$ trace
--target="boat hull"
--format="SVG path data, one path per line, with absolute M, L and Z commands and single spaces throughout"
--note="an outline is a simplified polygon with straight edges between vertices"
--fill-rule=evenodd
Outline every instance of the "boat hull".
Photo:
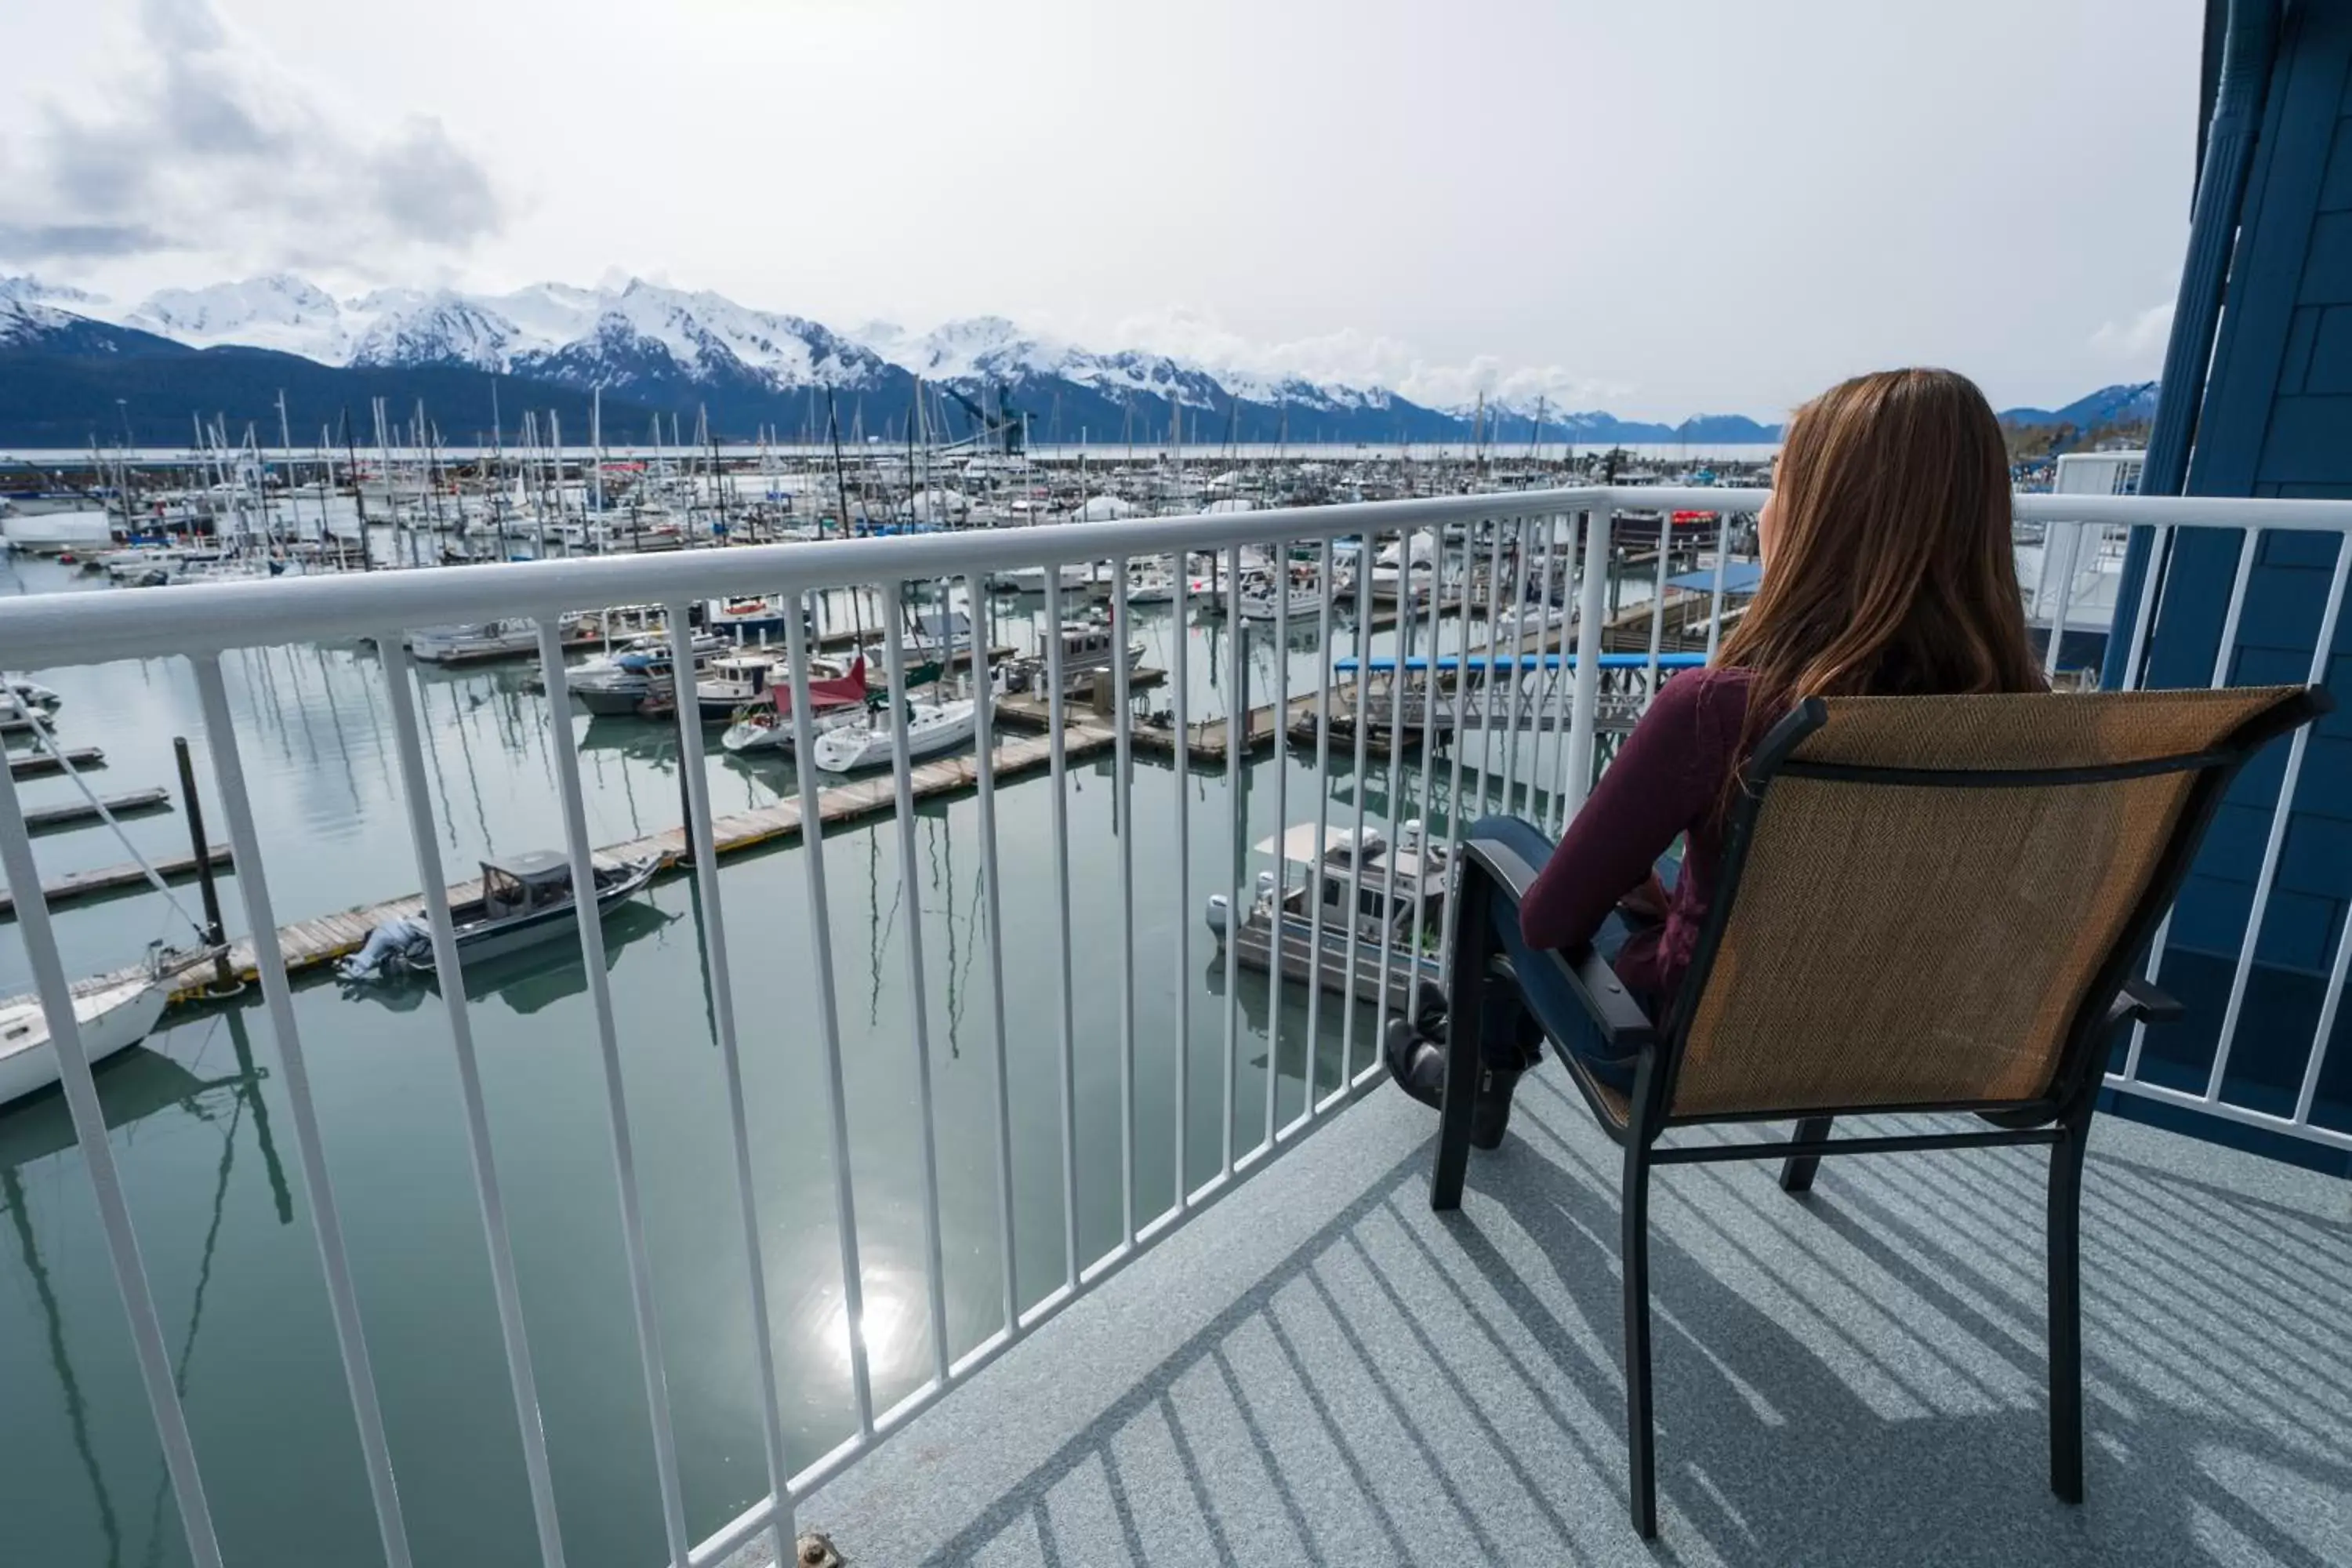
M 1360 1002 L 1378 1004 L 1381 998 L 1381 944 L 1326 927 L 1318 953 L 1309 921 L 1286 918 L 1281 942 L 1281 973 L 1286 980 L 1314 981 L 1328 992 L 1345 994 L 1350 992 L 1349 970 L 1350 949 L 1355 953 L 1353 995 Z M 1245 921 L 1238 933 L 1229 932 L 1224 899 L 1213 896 L 1206 919 L 1221 950 L 1229 940 L 1241 964 L 1264 973 L 1273 968 L 1274 943 L 1268 927 L 1255 919 Z M 1428 954 L 1410 955 L 1391 947 L 1387 1006 L 1400 1016 L 1410 1010 L 1416 982 L 1442 984 L 1444 977 L 1436 960 Z
M 76 998 L 77 1021 L 85 1058 L 93 1064 L 133 1045 L 152 1033 L 168 1001 L 167 988 L 160 983 L 125 984 L 105 993 Z M 20 1099 L 58 1082 L 61 1065 L 37 1000 L 0 1011 L 0 1105 Z
M 494 959 L 560 940 L 577 939 L 576 900 L 492 923 L 458 927 L 456 935 L 460 965 Z M 658 862 L 648 858 L 636 864 L 628 875 L 600 889 L 596 899 L 600 919 L 609 915 L 614 907 L 649 884 Z M 428 970 L 435 966 L 429 954 L 422 966 Z

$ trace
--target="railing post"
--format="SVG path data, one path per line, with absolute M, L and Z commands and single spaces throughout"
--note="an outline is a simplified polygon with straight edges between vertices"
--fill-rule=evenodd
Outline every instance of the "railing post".
M 1579 626 L 1577 663 L 1570 747 L 1567 805 L 1570 817 L 1581 805 L 1591 787 L 1597 717 L 1601 631 L 1612 514 L 1606 503 L 1594 507 L 1587 516 Z

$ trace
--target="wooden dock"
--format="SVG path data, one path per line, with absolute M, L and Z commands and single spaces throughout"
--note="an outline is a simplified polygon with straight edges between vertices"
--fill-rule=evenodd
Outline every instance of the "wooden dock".
M 61 760 L 58 752 L 47 751 L 9 756 L 9 770 L 14 780 L 58 773 L 67 763 L 77 770 L 104 766 L 104 752 L 98 747 L 68 748 Z
M 289 924 L 277 933 L 287 968 L 293 974 L 320 967 L 359 949 L 377 925 L 393 917 L 423 919 L 423 897 L 414 894 Z M 719 816 L 712 824 L 714 847 L 722 858 L 796 837 L 802 829 L 798 795 L 769 805 Z M 819 821 L 829 827 L 888 812 L 896 805 L 894 779 L 887 771 L 824 788 L 819 795 Z M 912 795 L 918 801 L 952 795 L 974 786 L 980 771 L 976 758 L 969 753 L 919 763 L 910 771 Z M 593 851 L 598 865 L 614 865 L 648 857 L 659 860 L 664 876 L 680 870 L 686 856 L 683 832 L 676 827 Z M 1052 743 L 1045 734 L 999 735 L 992 753 L 994 775 L 1001 780 L 1039 771 L 1049 765 Z M 1112 725 L 1073 710 L 1063 732 L 1065 757 L 1073 760 L 1108 750 L 1116 743 Z M 214 975 L 209 963 L 189 971 L 172 997 L 175 1004 L 197 999 Z M 257 975 L 253 943 L 247 938 L 232 944 L 227 960 L 235 973 L 249 981 Z M 448 889 L 453 904 L 478 895 L 478 882 L 468 880 Z M 120 972 L 125 979 L 143 973 L 135 967 Z
M 26 808 L 22 812 L 28 830 L 36 834 L 76 826 L 99 819 L 101 812 L 119 817 L 173 808 L 169 792 L 160 785 L 146 789 L 105 798 L 94 804 L 86 799 L 52 806 Z
M 43 885 L 43 896 L 51 909 L 147 885 L 147 870 L 134 862 L 66 874 Z M 184 880 L 196 876 L 197 863 L 193 853 L 151 861 L 155 871 L 168 881 Z M 223 867 L 231 861 L 231 849 L 226 843 L 208 846 L 207 857 L 211 864 Z M 0 921 L 15 919 L 16 902 L 13 891 L 0 888 Z

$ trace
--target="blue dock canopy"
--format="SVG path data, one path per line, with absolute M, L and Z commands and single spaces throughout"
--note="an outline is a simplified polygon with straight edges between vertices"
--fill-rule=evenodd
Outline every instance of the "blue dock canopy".
M 1469 662 L 1473 669 L 1504 670 L 1574 668 L 1578 663 L 1577 655 L 1554 653 L 1534 656 L 1473 656 Z M 1655 660 L 1661 669 L 1675 670 L 1705 667 L 1708 656 L 1700 652 L 1662 652 Z M 1646 668 L 1652 660 L 1647 653 L 1604 653 L 1599 656 L 1599 668 L 1605 669 Z M 1408 672 L 1427 671 L 1433 665 L 1439 671 L 1451 671 L 1463 667 L 1461 656 L 1443 656 L 1434 660 L 1418 656 L 1402 660 L 1402 668 Z M 1360 668 L 1375 673 L 1394 671 L 1401 666 L 1394 657 L 1380 657 L 1361 661 Z M 1334 670 L 1339 673 L 1352 673 L 1360 668 L 1360 661 L 1351 658 L 1334 660 Z
M 1724 568 L 1723 582 L 1726 597 L 1747 597 L 1755 595 L 1760 584 L 1762 571 L 1760 563 L 1753 562 L 1727 562 Z M 1713 566 L 1673 576 L 1667 580 L 1670 587 L 1706 593 L 1712 593 L 1715 581 L 1715 571 Z

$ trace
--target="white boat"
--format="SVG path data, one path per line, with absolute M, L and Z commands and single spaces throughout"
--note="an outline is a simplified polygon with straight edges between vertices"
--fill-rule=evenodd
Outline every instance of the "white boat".
M 1204 917 L 1221 950 L 1230 941 L 1241 963 L 1262 971 L 1274 967 L 1278 923 L 1281 972 L 1288 980 L 1313 981 L 1328 991 L 1349 990 L 1350 952 L 1354 953 L 1353 992 L 1360 1000 L 1376 1001 L 1382 988 L 1381 956 L 1387 952 L 1389 1005 L 1401 1010 L 1410 1006 L 1416 982 L 1440 983 L 1437 927 L 1448 875 L 1448 857 L 1444 846 L 1426 842 L 1422 823 L 1408 819 L 1393 850 L 1377 830 L 1369 826 L 1360 833 L 1326 825 L 1318 874 L 1316 824 L 1303 824 L 1254 847 L 1256 854 L 1273 858 L 1278 869 L 1258 874 L 1255 897 L 1238 922 L 1224 894 L 1209 897 Z
M 499 957 L 544 942 L 575 937 L 577 921 L 569 858 L 562 853 L 543 848 L 482 861 L 478 894 L 450 908 L 453 932 L 461 965 Z M 436 967 L 429 930 L 421 920 L 396 917 L 379 925 L 360 952 L 338 963 L 337 972 L 345 980 L 373 980 L 389 973 L 432 971 Z M 647 858 L 594 868 L 594 895 L 600 919 L 647 884 L 660 867 L 657 858 Z
M 1129 605 L 1166 604 L 1172 603 L 1175 596 L 1176 580 L 1174 574 L 1163 566 L 1130 566 L 1128 575 L 1126 597 Z
M 737 710 L 730 724 L 720 738 L 721 748 L 733 754 L 762 750 L 791 750 L 795 744 L 794 724 L 790 715 L 767 703 L 751 703 Z M 863 702 L 817 708 L 811 715 L 813 735 L 820 736 L 833 730 L 864 724 L 866 711 Z
M 738 710 L 764 694 L 772 681 L 782 677 L 785 662 L 782 653 L 749 652 L 713 658 L 695 683 L 695 695 L 701 721 L 705 723 L 728 723 Z
M 168 989 L 161 979 L 142 978 L 120 983 L 74 997 L 74 1009 L 84 1056 L 93 1064 L 138 1042 L 152 1031 L 168 1000 Z M 25 999 L 0 1008 L 0 1105 L 16 1100 L 58 1082 L 60 1064 L 39 1000 Z
M 902 651 L 909 660 L 959 662 L 969 659 L 972 649 L 972 627 L 969 617 L 961 610 L 912 615 L 902 632 Z M 859 650 L 871 668 L 887 667 L 887 638 L 877 638 Z
M 13 697 L 24 706 L 53 712 L 63 702 L 60 695 L 53 689 L 31 680 L 20 679 L 0 680 L 0 691 Z
M 537 650 L 539 644 L 537 622 L 525 618 L 509 618 L 478 624 L 419 628 L 407 633 L 407 646 L 412 657 L 429 663 L 466 663 L 526 656 Z
M 1084 591 L 1094 582 L 1094 572 L 1091 563 L 1071 563 L 1054 568 L 1036 566 L 1011 568 L 992 574 L 988 583 L 991 587 L 1005 592 L 1043 595 L 1046 590 L 1049 572 L 1058 571 L 1060 587 L 1066 591 Z
M 593 715 L 631 714 L 658 687 L 667 687 L 671 679 L 671 652 L 666 634 L 603 660 L 591 661 L 568 673 L 568 690 Z M 727 646 L 719 638 L 697 638 L 693 645 L 695 671 L 702 670 L 719 649 Z
M 818 769 L 832 773 L 848 773 L 892 763 L 895 753 L 895 724 L 883 713 L 876 713 L 871 724 L 854 724 L 830 730 L 814 739 L 812 761 Z M 910 762 L 935 755 L 969 744 L 975 731 L 977 703 L 970 699 L 931 704 L 908 703 L 907 723 L 908 752 Z

